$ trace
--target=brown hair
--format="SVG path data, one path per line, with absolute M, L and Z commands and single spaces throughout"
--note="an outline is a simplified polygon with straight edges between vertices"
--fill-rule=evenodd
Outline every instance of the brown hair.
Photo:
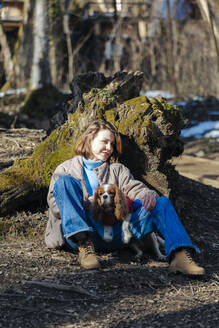
M 122 152 L 122 145 L 120 136 L 116 129 L 111 123 L 103 121 L 95 120 L 90 124 L 82 135 L 77 142 L 76 147 L 76 153 L 77 155 L 81 155 L 88 159 L 92 156 L 91 143 L 96 136 L 100 130 L 108 130 L 112 132 L 114 136 L 115 140 L 113 152 L 111 156 L 110 155 L 110 160 L 114 161 L 115 162 L 118 158 L 119 156 Z

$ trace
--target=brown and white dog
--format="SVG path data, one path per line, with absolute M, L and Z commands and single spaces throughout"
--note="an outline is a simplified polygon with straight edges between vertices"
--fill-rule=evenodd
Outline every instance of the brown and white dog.
M 104 225 L 104 240 L 107 242 L 111 242 L 113 239 L 112 231 L 113 233 L 113 225 L 118 221 L 122 221 L 123 241 L 127 244 L 131 241 L 132 235 L 129 229 L 129 224 L 131 217 L 131 211 L 129 208 L 127 199 L 123 192 L 114 184 L 105 184 L 97 187 L 94 197 L 92 207 L 92 214 L 95 221 L 102 221 Z M 156 255 L 160 260 L 164 260 L 166 258 L 160 251 L 159 246 L 164 244 L 164 240 L 154 233 L 150 233 L 150 238 L 152 243 L 152 247 Z M 131 242 L 130 246 L 136 251 L 136 257 L 140 258 L 143 254 L 142 250 L 138 246 L 138 242 Z

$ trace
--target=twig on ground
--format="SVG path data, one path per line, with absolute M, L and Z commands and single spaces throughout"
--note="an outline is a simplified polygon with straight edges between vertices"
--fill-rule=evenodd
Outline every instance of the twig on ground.
M 40 310 L 36 308 L 31 307 L 27 307 L 15 306 L 7 304 L 3 304 L 4 307 L 16 310 L 21 310 L 25 313 L 26 312 L 30 312 L 35 313 L 33 312 L 41 313 L 39 312 L 51 313 L 55 315 L 66 316 L 64 317 L 69 316 L 71 317 L 72 315 L 65 312 L 66 311 L 61 312 L 57 311 L 53 311 L 48 309 L 40 309 Z
M 90 292 L 89 292 L 82 288 L 77 286 L 69 286 L 61 284 L 57 284 L 49 282 L 43 281 L 26 281 L 23 283 L 29 284 L 36 285 L 48 288 L 52 288 L 63 291 L 72 291 L 80 294 L 84 294 L 94 298 L 96 298 L 98 297 L 94 294 Z
M 14 142 L 18 148 L 22 148 L 22 147 L 15 139 L 4 136 L 2 138 L 11 142 Z

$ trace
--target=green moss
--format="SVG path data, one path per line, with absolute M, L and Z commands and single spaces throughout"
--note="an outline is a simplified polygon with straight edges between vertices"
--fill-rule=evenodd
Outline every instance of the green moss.
M 117 97 L 111 94 L 107 88 L 103 88 L 105 89 L 101 89 L 97 94 L 99 98 L 103 99 L 107 102 L 115 102 L 117 101 Z
M 115 110 L 111 109 L 112 110 L 107 110 L 105 113 L 105 117 L 106 121 L 110 122 L 111 123 L 115 124 L 116 113 Z
M 113 96 L 107 88 L 100 89 L 96 88 L 92 88 L 88 93 L 87 95 L 86 95 L 89 100 L 92 99 L 97 105 L 98 106 L 104 108 L 102 109 L 107 109 L 111 107 L 115 106 L 116 102 L 118 101 L 118 97 L 114 95 Z
M 163 103 L 162 105 L 163 107 L 165 119 L 173 124 L 175 124 L 179 125 L 180 128 L 183 128 L 184 124 L 183 114 L 181 109 L 177 106 L 175 105 L 171 105 L 167 103 Z
M 3 92 L 5 92 L 11 89 L 10 82 L 11 81 L 9 81 L 5 82 L 5 83 L 2 87 L 0 91 Z
M 151 104 L 146 102 L 146 98 L 142 96 L 143 97 L 140 97 L 134 98 L 125 102 L 124 103 L 124 109 L 121 114 L 122 118 L 119 125 L 118 129 L 120 133 L 127 134 L 130 129 L 134 129 L 135 133 L 138 137 L 142 135 L 142 133 L 141 129 L 144 128 L 149 127 L 150 123 L 147 119 L 145 122 L 145 118 L 149 108 L 151 107 Z
M 146 97 L 145 96 L 134 98 L 125 102 L 119 110 L 112 108 L 108 109 L 108 105 L 104 102 L 96 102 L 97 106 L 96 113 L 96 117 L 99 119 L 103 119 L 108 121 L 113 124 L 117 127 L 119 132 L 123 134 L 132 135 L 131 130 L 134 129 L 135 134 L 137 137 L 136 141 L 140 144 L 144 144 L 147 140 L 146 137 L 148 134 L 152 135 L 153 127 L 153 123 L 149 121 L 147 115 L 149 110 L 151 110 L 151 104 L 148 102 Z M 93 90 L 94 95 L 97 91 Z
M 105 120 L 107 115 L 112 118 L 114 115 L 112 111 L 115 109 L 113 109 L 116 105 L 115 97 L 112 96 L 103 89 L 93 88 L 88 93 L 84 95 L 84 103 L 85 101 L 84 108 L 84 112 L 88 113 L 92 113 L 91 114 L 92 117 L 101 120 Z M 110 112 L 107 114 L 105 113 Z
M 92 88 L 89 93 L 90 93 L 91 96 L 94 97 L 97 95 L 100 89 L 96 88 Z
M 77 136 L 72 133 L 72 129 L 74 129 L 75 125 L 80 126 L 78 114 L 74 113 L 71 117 L 70 121 L 65 123 L 64 126 L 53 131 L 50 136 L 35 149 L 33 153 L 28 159 L 20 161 L 16 161 L 13 166 L 6 171 L 0 174 L 0 189 L 7 189 L 7 185 L 15 185 L 19 186 L 24 184 L 33 186 L 33 188 L 38 189 L 44 187 L 48 187 L 50 182 L 51 176 L 56 168 L 59 164 L 75 155 L 75 151 L 74 147 Z

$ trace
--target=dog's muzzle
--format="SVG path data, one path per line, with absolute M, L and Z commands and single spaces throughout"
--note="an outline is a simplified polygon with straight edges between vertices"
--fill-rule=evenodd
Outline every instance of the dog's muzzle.
M 101 196 L 101 202 L 104 204 L 110 204 L 111 203 L 111 199 L 109 195 L 105 193 Z

